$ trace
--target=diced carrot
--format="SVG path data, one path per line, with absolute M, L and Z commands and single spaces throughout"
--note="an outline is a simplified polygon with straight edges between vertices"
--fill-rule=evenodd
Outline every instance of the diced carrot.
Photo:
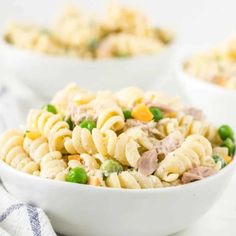
M 226 83 L 226 78 L 225 78 L 221 76 L 215 76 L 212 78 L 212 82 L 218 85 L 224 86 Z
M 32 140 L 33 140 L 41 136 L 40 133 L 36 132 L 28 131 L 25 132 L 25 137 L 27 137 Z
M 228 164 L 232 161 L 232 157 L 227 155 L 227 156 L 224 157 L 224 159 L 226 163 L 227 164 Z
M 79 155 L 69 155 L 68 157 L 68 161 L 73 160 L 81 161 L 81 159 Z
M 138 120 L 147 122 L 152 120 L 153 119 L 153 115 L 149 109 L 145 104 L 141 103 L 142 104 L 138 104 L 133 108 L 132 113 L 132 117 Z
M 96 186 L 100 186 L 100 182 L 99 178 L 98 178 L 94 176 L 89 176 L 88 180 L 88 184 L 91 185 Z

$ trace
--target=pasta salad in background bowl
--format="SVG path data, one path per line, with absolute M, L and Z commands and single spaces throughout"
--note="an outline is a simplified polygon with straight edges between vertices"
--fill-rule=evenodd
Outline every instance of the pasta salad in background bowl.
M 232 39 L 213 49 L 212 46 L 186 46 L 179 49 L 177 53 L 176 66 L 176 73 L 178 81 L 184 86 L 186 95 L 187 95 L 190 101 L 194 106 L 201 107 L 206 113 L 210 120 L 212 120 L 215 124 L 219 124 L 223 120 L 229 124 L 236 130 L 235 120 L 236 114 L 236 110 L 231 107 L 236 101 L 236 84 L 235 75 L 236 61 L 233 56 L 235 52 L 236 42 L 234 38 Z
M 176 38 L 171 30 L 160 27 L 152 26 L 147 17 L 137 10 L 125 6 L 111 5 L 102 16 L 89 16 L 75 6 L 66 9 L 58 18 L 52 26 L 39 26 L 32 24 L 25 24 L 17 22 L 10 24 L 6 30 L 1 41 L 1 50 L 5 66 L 9 71 L 35 90 L 46 97 L 48 97 L 58 89 L 69 83 L 71 79 L 85 87 L 89 87 L 94 90 L 107 88 L 114 89 L 121 88 L 133 84 L 148 88 L 153 82 L 157 75 L 167 71 L 168 66 L 173 56 Z M 98 83 L 93 83 L 95 77 Z M 24 68 L 27 63 L 27 69 Z
M 68 235 L 128 235 L 132 234 L 165 235 L 179 231 L 191 224 L 205 213 L 222 194 L 235 170 L 236 162 L 234 158 L 235 150 L 235 141 L 233 129 L 227 124 L 216 127 L 208 121 L 202 111 L 193 107 L 185 107 L 177 97 L 170 97 L 160 92 L 152 91 L 144 91 L 136 87 L 128 87 L 116 92 L 106 91 L 93 92 L 82 88 L 74 84 L 70 84 L 54 96 L 50 103 L 39 109 L 32 109 L 28 114 L 25 128 L 8 130 L 0 136 L 0 174 L 3 184 L 9 192 L 20 200 L 36 205 L 44 209 L 49 216 L 56 231 Z

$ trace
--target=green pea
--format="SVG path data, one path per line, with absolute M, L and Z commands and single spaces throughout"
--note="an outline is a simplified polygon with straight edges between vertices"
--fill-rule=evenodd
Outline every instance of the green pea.
M 155 107 L 150 107 L 150 109 L 149 109 L 153 115 L 154 119 L 153 117 L 154 121 L 158 122 L 159 120 L 163 119 L 164 115 L 163 117 L 163 114 L 159 108 Z
M 100 168 L 104 175 L 105 176 L 107 177 L 108 176 L 112 173 L 114 172 L 118 173 L 122 171 L 123 169 L 123 168 L 117 161 L 111 160 L 105 160 L 107 161 L 103 162 Z
M 71 169 L 67 175 L 66 176 L 66 181 L 69 182 L 84 184 L 86 184 L 88 181 L 88 177 L 86 172 L 83 168 L 79 167 L 74 167 L 76 168 Z
M 123 112 L 125 120 L 132 118 L 131 111 L 129 110 L 123 110 Z
M 73 130 L 75 125 L 74 124 L 70 117 L 65 121 L 68 123 L 70 131 L 71 130 Z
M 43 108 L 49 112 L 54 113 L 52 114 L 57 114 L 57 111 L 55 106 L 51 104 L 48 104 L 43 107 Z
M 225 163 L 224 159 L 217 155 L 213 155 L 212 158 L 214 159 L 215 163 L 216 163 L 220 162 L 221 164 L 221 168 L 224 168 L 226 165 L 226 161 Z
M 81 122 L 80 125 L 81 128 L 85 128 L 91 131 L 89 132 L 92 132 L 93 128 L 96 128 L 96 124 L 95 121 L 91 120 L 85 120 Z
M 221 145 L 221 146 L 229 148 L 228 149 L 228 153 L 230 156 L 234 156 L 235 152 L 235 144 L 230 138 L 226 138 Z
M 50 30 L 45 28 L 43 28 L 40 30 L 40 34 L 49 35 L 50 37 L 51 33 Z
M 223 125 L 219 127 L 218 132 L 222 140 L 226 140 L 227 138 L 231 138 L 229 139 L 234 140 L 234 133 L 231 127 L 227 125 Z
M 97 49 L 98 45 L 98 40 L 95 38 L 94 38 L 90 40 L 88 44 L 89 51 L 90 50 L 93 52 Z
M 128 52 L 116 52 L 114 56 L 120 58 L 125 58 L 129 57 L 129 56 Z

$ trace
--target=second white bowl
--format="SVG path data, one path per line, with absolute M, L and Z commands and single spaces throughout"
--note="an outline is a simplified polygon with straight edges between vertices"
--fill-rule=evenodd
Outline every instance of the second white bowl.
M 0 43 L 0 49 L 3 65 L 7 70 L 31 88 L 37 93 L 45 97 L 49 97 L 59 89 L 71 82 L 75 82 L 82 87 L 89 88 L 93 90 L 110 89 L 119 89 L 131 85 L 136 85 L 145 89 L 150 88 L 153 84 L 154 80 L 157 80 L 161 83 L 165 78 L 161 76 L 164 72 L 169 70 L 170 64 L 175 46 L 175 41 L 164 49 L 159 55 L 147 55 L 128 58 L 118 59 L 86 60 L 75 58 L 71 58 L 63 56 L 55 56 L 47 55 L 27 50 L 19 49 L 9 44 L 2 40 Z
M 190 55 L 199 51 L 195 49 L 191 48 L 186 49 L 181 51 L 176 62 L 176 73 L 178 81 L 184 88 L 185 94 L 186 92 L 187 97 L 192 105 L 202 109 L 207 116 L 213 123 L 218 124 L 226 123 L 233 127 L 234 130 L 236 130 L 236 109 L 234 105 L 236 102 L 236 91 L 227 89 L 195 78 L 184 71 L 183 66 L 184 61 L 189 58 Z

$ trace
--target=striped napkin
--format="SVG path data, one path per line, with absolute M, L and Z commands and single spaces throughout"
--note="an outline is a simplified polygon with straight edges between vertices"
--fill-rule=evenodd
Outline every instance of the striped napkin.
M 16 200 L 6 192 L 6 190 L 0 185 L 0 235 L 3 236 L 56 236 L 55 232 L 54 232 L 52 227 L 48 218 L 45 214 L 42 209 L 32 206 L 28 204 L 25 204 Z

